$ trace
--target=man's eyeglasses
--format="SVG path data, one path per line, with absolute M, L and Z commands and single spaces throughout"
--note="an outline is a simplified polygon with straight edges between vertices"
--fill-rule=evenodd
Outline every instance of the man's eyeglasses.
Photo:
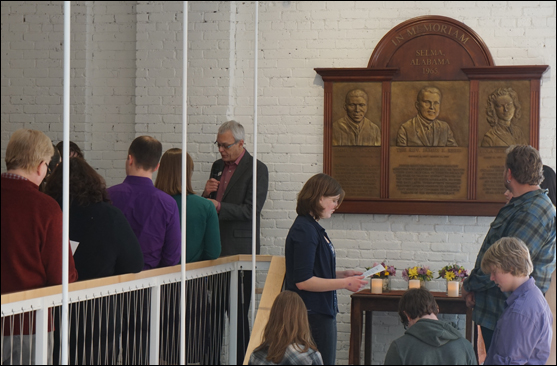
M 218 141 L 215 141 L 214 143 L 217 147 L 218 149 L 222 148 L 226 150 L 230 149 L 233 146 L 239 142 L 241 140 L 236 140 L 234 143 L 230 144 L 219 144 Z

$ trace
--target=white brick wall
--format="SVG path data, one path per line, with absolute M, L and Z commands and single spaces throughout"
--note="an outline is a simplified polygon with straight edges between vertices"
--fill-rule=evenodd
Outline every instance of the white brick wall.
M 317 67 L 365 67 L 376 44 L 394 26 L 412 17 L 424 15 L 441 15 L 454 18 L 473 28 L 489 47 L 497 65 L 549 64 L 551 68 L 544 76 L 541 92 L 541 118 L 540 151 L 545 163 L 556 168 L 555 8 L 555 2 L 327 2 L 261 2 L 259 17 L 259 157 L 269 166 L 270 190 L 262 215 L 262 253 L 282 255 L 288 229 L 295 216 L 295 196 L 309 176 L 322 171 L 323 82 L 313 69 Z M 135 136 L 150 134 L 162 140 L 164 149 L 181 145 L 182 56 L 182 2 L 72 2 L 72 140 L 81 145 L 89 162 L 113 185 L 124 179 L 123 163 L 129 143 Z M 252 150 L 254 2 L 190 2 L 189 26 L 188 131 L 188 148 L 195 162 L 194 189 L 201 191 L 217 152 L 212 145 L 218 126 L 227 119 L 236 119 L 246 127 L 248 150 Z M 61 109 L 62 80 L 62 2 L 14 2 L 2 1 L 2 56 L 1 129 L 2 159 L 11 133 L 19 127 L 41 129 L 57 143 L 62 136 Z M 429 264 L 434 270 L 454 260 L 471 269 L 492 217 L 354 215 L 340 214 L 322 222 L 337 247 L 339 269 L 368 266 L 372 262 L 387 259 L 399 268 L 416 263 Z M 382 363 L 387 346 L 403 332 L 394 313 L 385 313 L 374 317 L 374 363 Z M 339 291 L 340 309 L 337 359 L 342 364 L 347 362 L 349 331 L 349 292 Z M 393 288 L 403 288 L 405 284 L 399 275 L 393 281 Z M 431 287 L 441 289 L 441 282 L 435 282 Z

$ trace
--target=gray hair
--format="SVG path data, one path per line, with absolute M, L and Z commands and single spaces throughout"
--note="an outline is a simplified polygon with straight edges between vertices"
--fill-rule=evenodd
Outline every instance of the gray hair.
M 219 127 L 218 132 L 219 135 L 224 133 L 228 131 L 231 131 L 235 140 L 235 141 L 244 140 L 245 136 L 245 134 L 244 127 L 239 123 L 233 120 L 224 123 Z

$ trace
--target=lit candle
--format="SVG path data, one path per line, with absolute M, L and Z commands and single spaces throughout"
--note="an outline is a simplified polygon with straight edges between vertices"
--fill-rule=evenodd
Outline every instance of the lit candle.
M 448 296 L 451 297 L 458 297 L 459 295 L 459 282 L 455 281 L 449 281 L 448 284 Z
M 415 279 L 413 280 L 409 280 L 409 289 L 419 289 L 421 286 L 420 280 Z
M 382 288 L 383 280 L 380 278 L 372 278 L 371 281 L 371 293 L 380 294 L 382 293 Z

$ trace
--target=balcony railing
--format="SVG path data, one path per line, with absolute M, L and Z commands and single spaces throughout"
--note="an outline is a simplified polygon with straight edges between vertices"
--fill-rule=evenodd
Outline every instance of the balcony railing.
M 144 271 L 137 274 L 129 274 L 73 283 L 69 285 L 70 319 L 68 329 L 69 335 L 69 364 L 178 364 L 181 352 L 185 352 L 186 363 L 207 364 L 223 363 L 236 364 L 237 322 L 237 291 L 229 291 L 238 287 L 238 271 L 251 269 L 252 264 L 250 255 L 239 255 L 208 261 L 186 264 L 186 319 L 180 320 L 181 279 L 180 265 Z M 2 295 L 2 361 L 11 364 L 31 364 L 34 358 L 35 364 L 59 363 L 60 358 L 62 285 Z M 36 334 L 26 351 L 27 359 L 13 359 L 4 354 L 4 342 L 21 342 L 17 335 L 22 328 L 24 334 Z M 272 256 L 257 256 L 257 271 L 267 272 Z M 185 324 L 186 341 L 181 341 L 180 324 Z

